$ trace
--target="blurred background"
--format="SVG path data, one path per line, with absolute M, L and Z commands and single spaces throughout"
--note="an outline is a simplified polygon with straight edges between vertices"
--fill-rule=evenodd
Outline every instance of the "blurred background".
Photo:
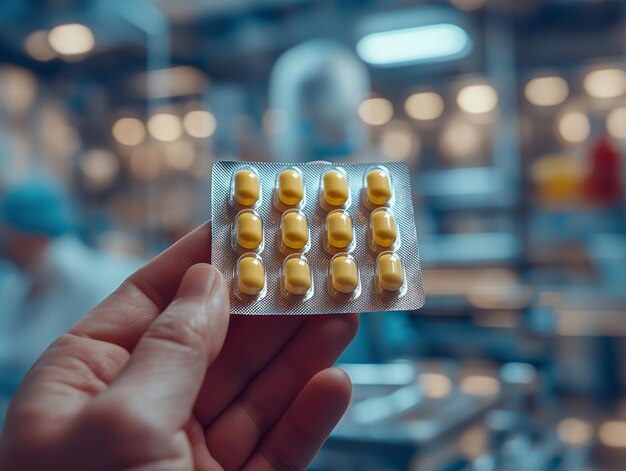
M 624 470 L 626 459 L 626 209 L 624 156 L 626 152 L 626 1 L 620 0 L 49 0 L 1 0 L 0 15 L 0 411 L 4 411 L 23 374 L 46 346 L 136 267 L 209 217 L 210 165 L 217 159 L 299 161 L 405 160 L 413 172 L 415 206 L 427 300 L 421 311 L 364 316 L 358 337 L 341 361 L 355 384 L 352 406 L 310 468 L 316 470 Z

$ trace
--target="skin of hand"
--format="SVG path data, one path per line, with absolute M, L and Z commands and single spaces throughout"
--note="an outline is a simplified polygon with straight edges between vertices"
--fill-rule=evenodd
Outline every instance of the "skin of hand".
M 226 284 L 220 273 L 207 263 L 210 256 L 210 222 L 189 234 L 130 277 L 118 289 L 52 344 L 29 372 L 9 408 L 0 445 L 0 470 L 131 470 L 135 471 L 220 470 L 304 470 L 347 408 L 352 387 L 346 373 L 331 366 L 352 339 L 358 327 L 358 315 L 286 316 L 229 316 L 229 298 Z

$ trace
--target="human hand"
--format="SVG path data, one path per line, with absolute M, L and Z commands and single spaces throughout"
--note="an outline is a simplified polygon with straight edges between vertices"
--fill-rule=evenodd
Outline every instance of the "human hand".
M 349 404 L 351 386 L 346 373 L 330 367 L 351 340 L 358 327 L 358 315 L 294 316 L 229 316 L 229 298 L 223 277 L 207 262 L 210 255 L 210 224 L 195 230 L 126 280 L 117 290 L 55 342 L 32 368 L 10 406 L 0 447 L 0 469 L 13 470 L 173 470 L 266 470 L 305 469 Z

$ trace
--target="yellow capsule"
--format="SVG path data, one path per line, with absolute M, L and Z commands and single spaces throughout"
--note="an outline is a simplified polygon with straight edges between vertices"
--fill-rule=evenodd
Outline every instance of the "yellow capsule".
M 243 169 L 236 172 L 235 177 L 234 199 L 240 204 L 244 206 L 253 206 L 258 201 L 260 193 L 260 184 L 258 175 L 254 172 L 248 169 Z
M 326 225 L 328 242 L 331 247 L 342 249 L 347 247 L 352 243 L 353 233 L 352 222 L 349 215 L 346 213 L 340 211 L 331 213 L 327 217 Z
M 282 218 L 282 240 L 284 245 L 292 249 L 301 249 L 305 247 L 308 241 L 308 223 L 306 218 L 303 214 L 294 211 L 285 213 Z
M 324 188 L 323 195 L 325 202 L 329 204 L 329 205 L 338 206 L 345 204 L 348 199 L 349 194 L 348 181 L 346 176 L 342 173 L 336 170 L 332 170 L 325 173 L 323 177 Z
M 265 276 L 263 263 L 258 259 L 254 257 L 245 257 L 239 261 L 238 272 L 238 285 L 240 291 L 246 294 L 255 296 L 263 291 L 265 280 Z
M 285 262 L 284 269 L 284 281 L 285 289 L 290 293 L 298 295 L 305 294 L 309 289 L 311 285 L 311 277 L 310 268 L 307 262 L 302 259 L 296 258 L 291 258 Z
M 357 267 L 355 261 L 351 258 L 344 256 L 340 256 L 333 259 L 331 263 L 331 278 L 333 287 L 338 291 L 342 293 L 352 293 L 357 289 L 359 280 L 358 277 Z
M 370 203 L 374 205 L 384 205 L 389 201 L 392 195 L 391 181 L 389 175 L 381 169 L 376 169 L 369 171 L 366 178 L 367 184 L 367 196 Z
M 302 175 L 293 169 L 288 169 L 283 171 L 279 174 L 278 189 L 278 195 L 281 202 L 287 205 L 292 206 L 298 205 L 302 199 L 304 188 Z
M 371 221 L 370 223 L 372 240 L 380 247 L 391 247 L 395 243 L 397 235 L 394 216 L 388 211 L 384 209 L 375 211 L 371 215 Z
M 255 250 L 260 246 L 263 238 L 263 227 L 261 218 L 255 214 L 250 212 L 243 212 L 237 217 L 236 224 L 236 231 L 237 243 L 242 247 L 246 249 Z
M 378 259 L 378 282 L 380 287 L 388 291 L 396 291 L 401 288 L 404 282 L 404 274 L 401 259 L 395 254 L 387 253 L 382 255 Z

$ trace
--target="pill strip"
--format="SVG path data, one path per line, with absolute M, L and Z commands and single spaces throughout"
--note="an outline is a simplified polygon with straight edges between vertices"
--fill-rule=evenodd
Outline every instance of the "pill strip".
M 231 293 L 231 314 L 303 314 L 400 310 L 418 309 L 423 305 L 424 297 L 408 169 L 404 163 L 396 162 L 382 164 L 348 163 L 340 165 L 308 164 L 246 163 L 221 161 L 214 164 L 212 178 L 212 195 L 213 235 L 212 262 L 225 274 Z M 258 288 L 259 271 L 255 263 L 251 272 L 255 277 L 241 281 L 238 272 L 241 259 L 246 255 L 262 262 L 263 289 Z M 306 276 L 301 272 L 290 282 L 285 280 L 286 268 L 284 263 L 293 259 L 293 267 L 306 263 L 309 269 L 310 285 L 307 291 L 300 293 L 306 286 Z M 253 201 L 255 185 L 236 196 L 234 181 L 241 170 L 245 171 L 243 181 L 258 181 L 257 202 Z M 304 246 L 296 231 L 283 227 L 295 222 L 301 224 L 301 218 L 306 222 L 308 236 Z M 284 229 L 294 236 L 286 245 L 282 236 Z M 280 185 L 290 190 L 281 199 Z M 244 232 L 237 241 L 239 228 Z M 258 233 L 259 221 L 261 228 L 260 243 Z M 289 178 L 279 178 L 284 171 Z M 285 224 L 285 215 L 291 215 Z M 356 285 L 353 276 L 356 269 Z

